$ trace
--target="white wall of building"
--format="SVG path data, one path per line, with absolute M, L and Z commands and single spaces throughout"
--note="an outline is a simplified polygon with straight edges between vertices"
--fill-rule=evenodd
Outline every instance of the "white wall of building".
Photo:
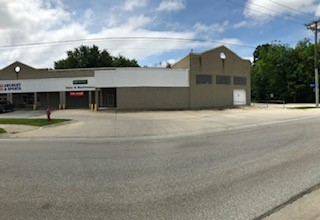
M 74 78 L 60 78 L 38 79 L 15 80 L 0 81 L 0 94 L 7 93 L 18 93 L 47 92 L 70 91 L 91 91 L 95 90 L 95 81 L 94 77 L 78 77 Z M 88 84 L 75 84 L 80 80 L 86 80 Z
M 102 70 L 95 70 L 96 88 L 104 88 L 109 87 L 113 88 L 118 87 L 189 87 L 189 79 L 188 70 L 178 69 L 172 69 L 158 68 L 160 69 L 152 68 L 116 68 L 118 69 Z
M 0 94 L 13 93 L 22 93 L 45 92 L 72 91 L 93 91 L 97 88 L 106 88 L 129 87 L 189 87 L 189 77 L 188 70 L 177 69 L 149 68 L 116 68 L 118 69 L 102 70 L 95 70 L 95 77 L 58 78 L 36 79 L 6 80 L 0 81 Z M 74 82 L 79 80 L 86 80 L 88 84 L 77 84 Z

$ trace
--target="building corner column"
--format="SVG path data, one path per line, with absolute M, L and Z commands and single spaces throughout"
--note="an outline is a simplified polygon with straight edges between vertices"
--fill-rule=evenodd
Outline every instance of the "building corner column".
M 100 89 L 96 88 L 95 91 L 95 98 L 94 111 L 98 111 L 100 103 L 99 102 L 99 95 Z
M 59 95 L 59 100 L 60 98 L 59 103 L 60 103 L 59 106 L 59 110 L 67 108 L 66 107 L 66 92 L 60 92 Z
M 92 91 L 89 91 L 88 93 L 88 97 L 89 101 L 88 99 L 89 107 L 88 105 L 89 109 L 93 110 L 92 109 Z
M 34 97 L 33 110 L 37 110 L 38 106 L 37 92 L 34 92 Z
M 62 105 L 62 109 L 66 109 L 66 92 L 62 92 L 62 96 L 63 100 Z
M 7 93 L 7 101 L 11 101 L 9 102 L 13 103 L 13 94 L 11 93 Z

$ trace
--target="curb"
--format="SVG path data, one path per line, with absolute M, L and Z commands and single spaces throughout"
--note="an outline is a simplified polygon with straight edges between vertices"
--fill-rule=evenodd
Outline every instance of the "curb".
M 320 183 L 317 184 L 300 193 L 291 197 L 289 200 L 273 208 L 261 215 L 253 219 L 256 220 L 261 220 L 279 211 L 288 205 L 293 203 L 294 202 L 298 200 L 304 196 L 311 193 L 316 190 L 320 189 Z

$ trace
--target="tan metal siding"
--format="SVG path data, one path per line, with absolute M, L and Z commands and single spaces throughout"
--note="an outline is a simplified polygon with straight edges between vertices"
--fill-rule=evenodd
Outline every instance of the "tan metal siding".
M 120 109 L 185 109 L 189 107 L 188 94 L 188 88 L 162 88 L 142 87 L 137 88 L 117 88 L 117 108 Z
M 188 54 L 187 56 L 183 58 L 179 61 L 172 65 L 172 68 L 177 69 L 189 69 L 190 61 L 190 57 Z
M 247 104 L 250 104 L 251 98 L 250 75 L 250 61 L 242 59 L 234 53 L 225 47 L 224 46 L 200 54 L 190 54 L 190 108 L 220 107 L 225 106 L 233 106 L 233 89 L 245 89 L 247 96 Z M 204 85 L 196 84 L 196 74 L 201 74 L 212 75 L 213 83 L 208 85 Z M 231 85 L 216 85 L 216 75 L 223 75 L 231 77 Z M 246 76 L 247 85 L 233 85 L 233 76 Z M 226 59 L 221 59 L 220 56 L 221 51 L 226 55 Z

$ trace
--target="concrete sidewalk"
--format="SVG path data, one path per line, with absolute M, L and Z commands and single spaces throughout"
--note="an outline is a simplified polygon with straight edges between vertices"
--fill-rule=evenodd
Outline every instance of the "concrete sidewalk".
M 289 220 L 287 219 L 294 220 L 319 220 L 320 218 L 320 189 L 318 189 L 306 195 L 305 195 L 301 198 L 288 205 L 276 212 L 265 218 L 265 220 Z
M 168 136 L 201 134 L 228 131 L 240 128 L 250 128 L 264 124 L 269 125 L 290 120 L 297 120 L 310 117 L 316 117 L 320 116 L 320 111 L 316 109 L 301 110 L 293 109 L 271 109 L 248 107 L 247 108 L 219 110 L 181 111 L 156 111 L 134 112 L 118 112 L 104 111 L 94 112 L 87 110 L 67 110 L 53 111 L 52 118 L 68 118 L 74 120 L 70 123 L 54 126 L 39 128 L 10 135 L 10 137 L 104 137 L 111 137 L 115 138 L 124 137 Z M 31 118 L 45 118 L 44 111 L 43 114 L 31 116 Z

